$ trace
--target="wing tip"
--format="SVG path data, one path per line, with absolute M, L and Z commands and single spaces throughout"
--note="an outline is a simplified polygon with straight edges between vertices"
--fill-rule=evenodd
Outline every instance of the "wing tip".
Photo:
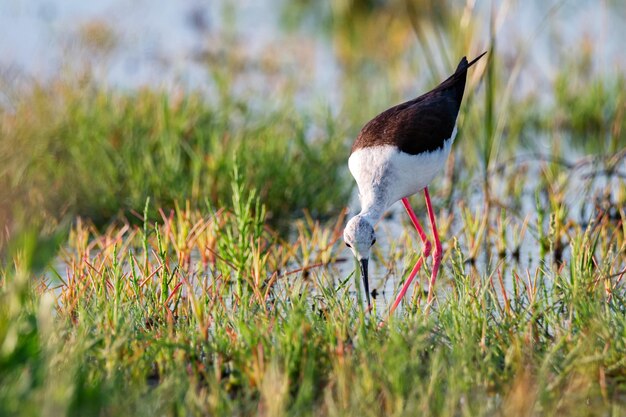
M 469 63 L 466 56 L 463 57 L 459 63 L 455 72 L 458 72 L 466 70 L 473 65 L 489 51 L 484 51 L 484 52 L 470 62 Z

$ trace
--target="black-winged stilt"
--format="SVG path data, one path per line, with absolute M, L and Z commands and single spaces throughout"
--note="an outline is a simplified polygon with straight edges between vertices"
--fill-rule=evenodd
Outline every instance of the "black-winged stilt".
M 390 315 L 400 302 L 422 265 L 423 261 L 431 253 L 431 244 L 410 205 L 407 198 L 423 189 L 434 240 L 433 263 L 428 295 L 428 306 L 431 302 L 442 254 L 441 244 L 437 231 L 434 214 L 427 186 L 442 168 L 448 156 L 456 134 L 456 121 L 465 88 L 467 70 L 487 52 L 485 52 L 470 62 L 463 56 L 454 74 L 432 90 L 414 99 L 393 107 L 381 113 L 364 126 L 353 145 L 349 159 L 349 168 L 358 185 L 361 212 L 348 221 L 344 233 L 344 241 L 360 262 L 361 273 L 369 308 L 370 301 L 368 274 L 368 262 L 371 248 L 376 240 L 374 227 L 388 207 L 397 201 L 401 200 L 424 245 L 423 255 L 417 262 L 405 282 L 390 310 Z

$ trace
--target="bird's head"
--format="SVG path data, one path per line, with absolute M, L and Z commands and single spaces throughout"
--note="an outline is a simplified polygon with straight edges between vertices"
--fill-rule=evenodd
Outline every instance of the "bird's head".
M 369 293 L 368 268 L 368 261 L 370 254 L 371 247 L 375 244 L 376 238 L 373 226 L 370 222 L 358 214 L 348 222 L 344 230 L 344 239 L 345 243 L 351 250 L 360 263 L 361 270 L 361 274 L 368 300 L 368 305 L 370 304 Z
M 360 261 L 369 258 L 370 250 L 376 240 L 374 229 L 370 222 L 360 215 L 357 215 L 348 222 L 344 230 L 344 239 L 345 243 L 351 250 L 356 258 Z

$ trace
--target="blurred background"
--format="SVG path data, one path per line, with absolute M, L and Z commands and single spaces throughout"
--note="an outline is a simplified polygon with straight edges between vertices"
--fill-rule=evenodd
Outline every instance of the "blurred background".
M 0 245 L 6 244 L 13 230 L 33 229 L 48 232 L 82 215 L 100 226 L 142 210 L 149 196 L 153 207 L 218 205 L 230 199 L 233 164 L 240 165 L 246 185 L 257 190 L 273 224 L 280 228 L 306 211 L 321 219 L 336 215 L 350 200 L 352 182 L 345 167 L 350 144 L 365 121 L 389 106 L 422 93 L 450 75 L 463 55 L 471 58 L 488 49 L 489 56 L 469 74 L 455 154 L 439 187 L 449 202 L 453 200 L 453 183 L 481 200 L 496 198 L 498 183 L 487 179 L 492 171 L 509 167 L 520 158 L 558 160 L 564 168 L 592 155 L 587 168 L 608 173 L 602 180 L 602 187 L 623 175 L 626 59 L 622 46 L 626 36 L 626 7 L 622 0 L 519 1 L 347 0 L 128 1 L 112 0 L 11 0 L 0 3 L 0 220 L 4 227 Z M 510 175 L 502 189 L 507 206 L 523 210 L 523 190 L 516 191 Z M 567 197 L 579 202 L 581 195 L 574 193 Z M 617 203 L 625 196 L 617 191 Z

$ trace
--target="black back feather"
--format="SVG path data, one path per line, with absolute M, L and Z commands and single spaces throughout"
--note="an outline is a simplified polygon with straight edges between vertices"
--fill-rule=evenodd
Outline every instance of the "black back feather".
M 381 113 L 365 125 L 359 134 L 352 148 L 352 152 L 362 148 L 385 145 L 395 145 L 403 152 L 413 155 L 436 150 L 443 147 L 445 140 L 451 137 L 456 121 L 463 96 L 466 81 L 467 69 L 483 56 L 485 52 L 469 63 L 465 57 L 462 58 L 454 74 L 445 80 L 434 89 L 414 99 L 393 107 Z

